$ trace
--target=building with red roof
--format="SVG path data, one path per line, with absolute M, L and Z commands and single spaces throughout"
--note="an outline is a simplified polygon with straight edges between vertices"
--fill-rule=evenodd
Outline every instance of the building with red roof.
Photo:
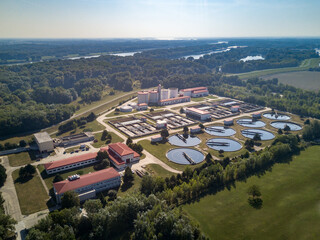
M 94 153 L 89 153 L 78 155 L 68 158 L 50 162 L 45 164 L 44 165 L 47 174 L 51 174 L 60 172 L 70 170 L 74 168 L 82 167 L 86 165 L 92 164 L 98 161 L 96 159 L 97 154 L 96 152 Z
M 207 87 L 197 87 L 193 88 L 183 89 L 180 90 L 180 94 L 184 95 L 182 96 L 199 97 L 208 96 L 209 94 Z
M 107 190 L 113 188 L 119 187 L 121 183 L 121 179 L 120 174 L 113 168 L 111 167 L 106 169 L 91 173 L 79 176 L 80 175 L 71 176 L 67 179 L 59 182 L 53 183 L 53 188 L 56 198 L 57 203 L 61 204 L 61 198 L 63 194 L 69 191 L 74 191 L 79 194 L 80 202 L 96 196 L 96 193 Z
M 140 159 L 140 155 L 125 144 L 121 142 L 117 142 L 119 143 L 112 143 L 105 147 L 100 148 L 100 151 L 107 151 L 109 155 L 109 157 L 113 164 L 117 169 L 121 170 L 125 169 L 128 164 L 134 163 L 139 161 Z

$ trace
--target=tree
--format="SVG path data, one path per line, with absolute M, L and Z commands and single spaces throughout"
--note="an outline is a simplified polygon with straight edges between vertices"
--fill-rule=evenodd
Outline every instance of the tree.
M 87 200 L 83 205 L 84 208 L 88 214 L 94 214 L 100 212 L 98 211 L 102 209 L 102 204 L 100 200 L 96 199 L 89 199 L 91 200 Z
M 64 193 L 61 199 L 61 204 L 62 208 L 66 208 L 79 207 L 80 205 L 80 200 L 78 194 L 77 194 L 73 191 L 69 191 L 65 193 Z
M 17 223 L 11 216 L 4 214 L 2 210 L 0 212 L 0 239 L 8 239 L 14 235 L 15 225 Z
M 286 124 L 283 130 L 287 133 L 292 129 Z
M 211 153 L 208 153 L 205 158 L 205 159 L 207 163 L 208 164 L 212 164 L 212 157 Z
M 247 193 L 253 197 L 260 197 L 261 195 L 260 189 L 257 185 L 253 185 L 249 187 L 247 191 Z
M 97 154 L 96 159 L 97 161 L 101 161 L 105 159 L 109 159 L 109 155 L 107 151 L 99 151 Z
M 183 112 L 184 114 L 184 109 L 181 107 L 179 111 L 181 115 Z
M 223 156 L 224 150 L 222 149 L 219 150 L 219 155 L 222 156 Z
M 260 134 L 256 133 L 255 134 L 253 138 L 254 141 L 261 141 L 261 137 Z
M 257 209 L 260 209 L 262 207 L 263 201 L 261 198 L 261 194 L 260 189 L 257 185 L 253 185 L 248 188 L 247 193 L 250 195 L 248 199 L 248 204 Z
M 53 182 L 54 183 L 58 182 L 63 181 L 63 179 L 61 175 L 59 174 L 58 174 L 54 177 Z
M 126 141 L 126 145 L 128 145 L 128 146 L 133 143 L 133 141 L 131 137 L 128 137 Z
M 184 134 L 187 134 L 189 130 L 190 129 L 186 126 L 184 126 L 183 130 Z
M 154 112 L 154 109 L 152 108 L 151 107 L 149 111 L 151 112 Z
M 281 134 L 279 135 L 283 134 L 283 132 L 281 128 L 278 129 L 278 134 Z
M 206 127 L 201 123 L 200 122 L 199 126 L 202 130 Z
M 101 170 L 106 168 L 110 166 L 110 161 L 107 159 L 102 159 L 100 162 L 94 165 L 94 169 L 97 170 Z
M 164 140 L 169 136 L 169 133 L 167 129 L 162 129 L 160 133 L 160 134 Z
M 108 191 L 108 197 L 110 198 L 107 198 L 111 201 L 114 201 L 117 197 L 117 191 L 112 189 Z
M 92 122 L 93 121 L 96 119 L 96 116 L 92 111 L 86 118 L 88 122 Z
M 130 167 L 127 167 L 125 170 L 123 178 L 124 184 L 128 184 L 132 183 L 132 182 L 134 178 L 132 171 Z
M 105 141 L 107 137 L 109 134 L 107 130 L 103 130 L 101 137 L 101 141 Z
M 27 144 L 25 140 L 20 140 L 19 145 L 21 147 L 25 147 Z
M 23 179 L 31 178 L 36 171 L 35 167 L 33 165 L 29 164 L 24 167 L 21 167 L 19 171 L 19 176 L 22 180 Z
M 0 187 L 3 186 L 5 182 L 7 177 L 6 170 L 3 166 L 3 165 L 0 164 Z

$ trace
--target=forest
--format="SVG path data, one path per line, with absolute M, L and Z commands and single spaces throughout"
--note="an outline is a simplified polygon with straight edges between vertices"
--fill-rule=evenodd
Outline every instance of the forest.
M 114 90 L 125 91 L 141 88 L 153 87 L 160 83 L 167 87 L 188 88 L 202 85 L 210 87 L 212 93 L 233 97 L 307 116 L 319 117 L 319 109 L 315 104 L 319 98 L 319 94 L 302 90 L 272 82 L 251 80 L 244 82 L 233 76 L 227 77 L 221 72 L 240 72 L 260 69 L 293 66 L 299 65 L 304 59 L 318 57 L 311 48 L 316 44 L 312 41 L 303 50 L 299 45 L 299 41 L 292 43 L 288 41 L 270 42 L 263 47 L 259 45 L 266 41 L 234 41 L 231 43 L 241 43 L 250 45 L 244 48 L 233 48 L 229 51 L 205 56 L 197 60 L 191 58 L 185 59 L 170 59 L 173 55 L 190 53 L 194 51 L 202 51 L 224 47 L 227 43 L 209 44 L 203 40 L 202 45 L 191 46 L 196 43 L 191 41 L 188 46 L 180 47 L 178 42 L 170 43 L 173 48 L 144 51 L 131 57 L 105 56 L 89 59 L 48 61 L 31 64 L 7 66 L 0 67 L 0 135 L 4 136 L 44 128 L 70 118 L 81 103 L 89 103 L 100 100 L 104 94 L 110 93 Z M 238 62 L 241 57 L 260 54 L 267 59 L 261 61 Z M 299 98 L 291 97 L 298 93 Z M 63 42 L 57 42 L 63 47 Z M 248 98 L 247 92 L 251 93 Z M 179 42 L 183 45 L 187 43 Z M 287 47 L 282 46 L 287 43 Z M 285 97 L 280 98 L 280 94 Z

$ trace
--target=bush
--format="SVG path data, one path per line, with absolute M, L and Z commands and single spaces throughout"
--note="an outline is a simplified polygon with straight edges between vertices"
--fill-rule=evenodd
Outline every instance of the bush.
M 6 170 L 3 166 L 3 165 L 0 164 L 0 187 L 3 186 L 5 182 L 7 177 Z
M 80 200 L 78 195 L 73 191 L 69 191 L 65 193 L 64 194 L 61 199 L 61 204 L 62 208 L 69 208 L 76 207 L 80 206 Z

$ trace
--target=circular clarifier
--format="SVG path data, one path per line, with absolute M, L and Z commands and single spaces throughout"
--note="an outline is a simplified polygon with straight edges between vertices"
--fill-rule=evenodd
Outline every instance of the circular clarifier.
M 253 139 L 256 133 L 257 134 L 260 136 L 261 140 L 270 140 L 274 138 L 275 136 L 274 134 L 268 131 L 259 129 L 246 129 L 241 131 L 242 135 L 248 138 Z
M 240 125 L 245 127 L 258 128 L 264 127 L 266 125 L 263 121 L 250 119 L 249 118 L 247 119 L 241 119 L 237 120 L 237 123 Z
M 226 138 L 211 138 L 213 139 L 209 139 L 206 144 L 207 144 L 208 147 L 218 151 L 221 150 L 223 150 L 227 152 L 237 151 L 241 149 L 242 147 L 242 145 L 238 142 L 234 140 Z
M 283 114 L 267 113 L 266 113 L 262 115 L 264 116 L 264 117 L 269 119 L 276 120 L 281 120 L 285 121 L 290 119 L 290 116 Z
M 274 123 L 273 121 L 270 125 L 275 128 L 280 129 L 284 129 L 286 125 L 289 126 L 291 132 L 292 131 L 298 131 L 302 129 L 302 128 L 299 124 L 291 122 L 275 121 Z
M 197 164 L 203 161 L 205 157 L 204 154 L 197 150 L 189 148 L 177 148 L 175 149 L 169 150 L 166 155 L 169 160 L 176 163 L 186 165 L 190 165 Z
M 223 136 L 225 137 L 234 135 L 237 132 L 233 129 L 228 127 L 220 126 L 213 126 L 209 127 L 206 127 L 205 130 L 208 134 L 215 136 Z
M 181 134 L 175 134 L 177 135 L 170 136 L 168 139 L 169 143 L 176 146 L 184 147 L 188 147 L 195 146 L 201 143 L 201 141 L 198 137 L 192 136 L 189 135 L 185 136 Z

